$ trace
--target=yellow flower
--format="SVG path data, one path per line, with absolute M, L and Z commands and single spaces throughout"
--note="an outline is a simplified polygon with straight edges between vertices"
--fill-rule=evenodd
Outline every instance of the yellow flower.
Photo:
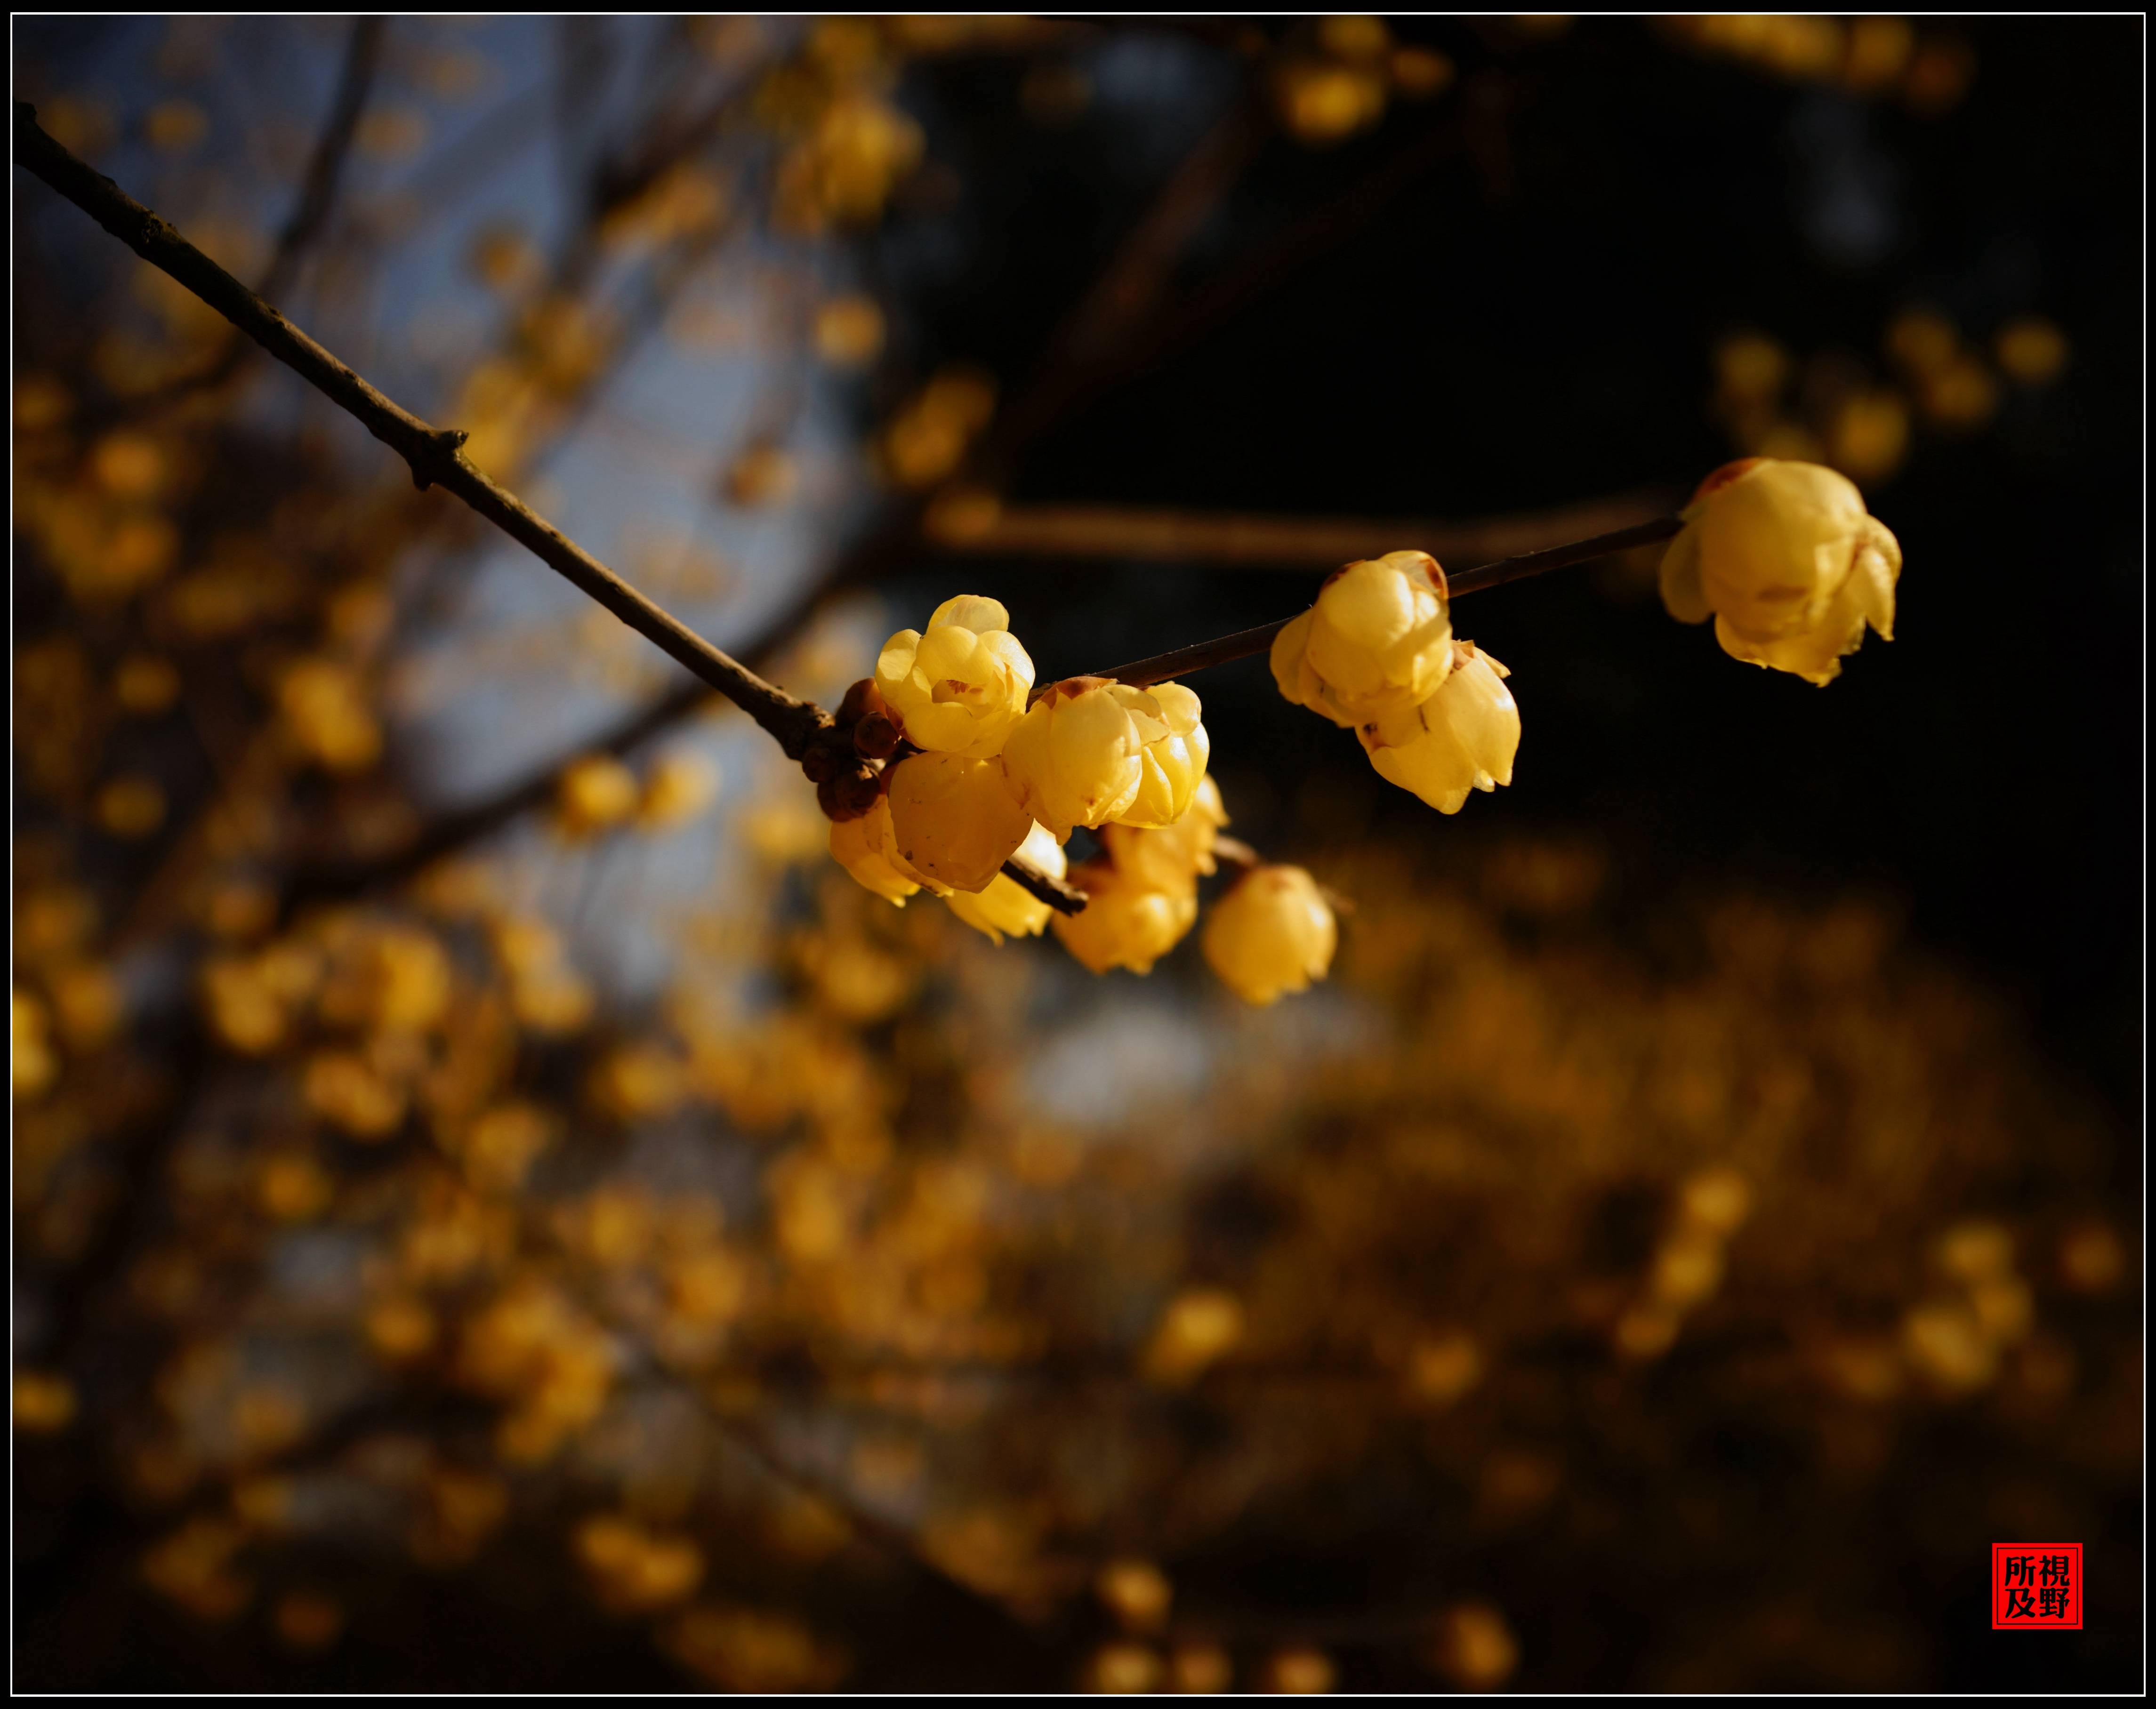
M 1402 551 L 1348 565 L 1329 578 L 1313 608 L 1286 626 L 1273 643 L 1270 665 L 1283 696 L 1349 728 L 1414 706 L 1433 693 L 1451 666 L 1451 631 L 1442 571 L 1434 559 L 1421 552 Z
M 1198 906 L 1194 883 L 1178 888 L 1155 888 L 1106 860 L 1095 860 L 1070 870 L 1069 880 L 1087 893 L 1088 905 L 1078 916 L 1056 915 L 1051 925 L 1072 956 L 1097 975 L 1118 966 L 1143 975 L 1187 933 L 1197 918 Z
M 946 752 L 927 752 L 911 756 L 891 768 L 887 796 L 897 857 L 924 878 L 957 890 L 978 892 L 988 886 L 1033 829 L 1033 821 L 1012 793 L 999 762 Z
M 1099 677 L 1065 679 L 1046 690 L 1008 737 L 1001 759 L 1013 789 L 1024 810 L 1063 839 L 1075 825 L 1095 828 L 1122 817 L 1137 805 L 1147 778 L 1147 748 L 1167 742 L 1174 735 L 1160 701 L 1149 692 Z
M 557 787 L 557 823 L 564 834 L 572 837 L 588 836 L 624 822 L 636 810 L 640 792 L 634 774 L 619 761 L 605 754 L 592 754 L 572 762 L 561 772 Z
M 13 1083 L 15 1099 L 34 1098 L 48 1089 L 58 1075 L 59 1061 L 50 1045 L 45 1010 L 36 997 L 15 987 L 13 999 Z
M 1326 977 L 1337 945 L 1337 929 L 1332 912 L 1306 870 L 1288 865 L 1263 865 L 1236 882 L 1212 908 L 1202 946 L 1207 960 L 1220 979 L 1247 1002 L 1263 1007 L 1284 993 L 1306 989 L 1312 980 Z
M 854 819 L 830 822 L 829 846 L 833 857 L 866 888 L 900 906 L 926 884 L 940 892 L 943 889 L 902 861 L 896 854 L 891 812 L 888 798 L 880 796 L 869 813 Z
M 924 751 L 956 753 L 975 758 L 993 757 L 1024 714 L 1035 674 L 1030 658 L 1008 629 L 1009 613 L 998 601 L 976 596 L 960 596 L 947 601 L 932 613 L 926 633 L 901 629 L 886 642 L 877 661 L 875 683 L 908 740 Z
M 1491 790 L 1509 783 L 1521 732 L 1516 701 L 1501 680 L 1510 674 L 1500 662 L 1469 643 L 1455 644 L 1454 666 L 1438 690 L 1422 703 L 1362 726 L 1357 735 L 1380 775 L 1445 813 L 1459 812 L 1471 789 Z
M 1142 757 L 1142 777 L 1136 798 L 1119 817 L 1120 824 L 1146 829 L 1163 829 L 1180 818 L 1190 805 L 1209 757 L 1209 738 L 1200 720 L 1203 708 L 1196 693 L 1177 683 L 1163 683 L 1147 690 L 1159 708 L 1169 733 L 1145 745 Z
M 1212 849 L 1219 829 L 1229 823 L 1217 783 L 1209 776 L 1199 779 L 1187 810 L 1168 826 L 1159 829 L 1141 829 L 1121 822 L 1101 827 L 1100 838 L 1111 861 L 1122 872 L 1145 887 L 1172 890 L 1194 888 L 1197 878 L 1217 870 Z
M 1697 623 L 1715 617 L 1717 639 L 1731 657 L 1796 675 L 1820 685 L 1840 672 L 1839 659 L 1860 646 L 1866 624 L 1891 640 L 1901 552 L 1894 536 L 1866 511 L 1861 494 L 1845 476 L 1813 464 L 1749 458 L 1726 465 L 1702 482 L 1662 562 L 1660 582 L 1666 606 L 1681 622 Z
M 1004 935 L 1037 936 L 1045 928 L 1052 910 L 1006 875 L 999 874 L 978 894 L 956 893 L 947 897 L 949 907 L 958 918 L 1000 944 Z M 1069 867 L 1065 851 L 1045 828 L 1035 824 L 1017 850 L 1016 857 L 1053 878 L 1064 878 Z

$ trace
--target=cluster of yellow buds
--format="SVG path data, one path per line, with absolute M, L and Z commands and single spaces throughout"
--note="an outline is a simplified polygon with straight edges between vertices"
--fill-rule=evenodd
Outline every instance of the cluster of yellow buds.
M 864 885 L 899 904 L 918 890 L 980 899 L 959 911 L 969 922 L 990 933 L 1039 931 L 1040 922 L 1023 889 L 1000 878 L 1003 865 L 1024 848 L 1034 870 L 1060 875 L 1063 844 L 1075 826 L 1170 827 L 1190 808 L 1210 752 L 1197 695 L 1177 686 L 1154 693 L 1096 678 L 1070 679 L 1031 699 L 1035 670 L 998 601 L 962 595 L 937 608 L 925 631 L 901 630 L 884 644 L 873 680 L 855 685 L 838 716 L 865 770 L 860 775 L 819 779 L 819 798 L 832 821 L 831 852 Z
M 1902 552 L 1893 534 L 1866 512 L 1861 491 L 1846 477 L 1819 464 L 1753 457 L 1727 464 L 1702 481 L 1661 566 L 1661 589 L 1671 614 L 1689 624 L 1715 618 L 1717 639 L 1732 658 L 1794 674 L 1821 686 L 1840 674 L 1840 659 L 1860 647 L 1866 624 L 1891 640 Z
M 1403 551 L 1348 565 L 1328 579 L 1312 608 L 1287 624 L 1274 640 L 1270 664 L 1282 695 L 1355 731 L 1378 774 L 1446 813 L 1457 813 L 1471 791 L 1510 784 L 1520 731 L 1517 707 L 1503 680 L 1510 673 L 1495 658 L 1453 638 L 1444 571 L 1426 552 Z
M 967 594 L 940 604 L 923 630 L 901 629 L 880 649 L 874 677 L 853 685 L 834 721 L 853 752 L 843 763 L 820 752 L 804 762 L 830 824 L 829 852 L 863 886 L 900 906 L 923 889 L 943 899 L 960 920 L 993 939 L 1040 935 L 1050 924 L 1076 959 L 1097 973 L 1118 967 L 1143 974 L 1188 934 L 1198 919 L 1198 880 L 1214 871 L 1214 840 L 1228 819 L 1217 787 L 1206 775 L 1211 750 L 1199 695 L 1177 683 L 1142 688 L 1094 675 L 1065 679 L 1034 695 L 1034 667 L 998 601 Z M 1260 1003 L 1324 975 L 1333 948 L 1331 911 L 1299 869 L 1267 869 L 1303 880 L 1292 903 L 1270 877 L 1229 910 L 1212 957 L 1232 989 Z M 1014 859 L 1034 873 L 1084 893 L 1083 911 L 1065 915 L 1003 870 Z M 1078 828 L 1095 833 L 1101 852 L 1074 866 L 1063 846 Z

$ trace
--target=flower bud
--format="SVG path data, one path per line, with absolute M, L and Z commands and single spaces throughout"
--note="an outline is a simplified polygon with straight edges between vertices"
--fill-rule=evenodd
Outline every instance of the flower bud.
M 1262 1007 L 1286 993 L 1301 991 L 1327 973 L 1338 939 L 1333 915 L 1309 872 L 1297 866 L 1263 865 L 1250 871 L 1232 885 L 1211 909 L 1202 946 L 1206 958 L 1223 983 L 1245 1001 Z
M 1421 552 L 1403 551 L 1350 564 L 1329 578 L 1312 608 L 1289 624 L 1275 639 L 1270 657 L 1275 679 L 1283 696 L 1348 728 L 1416 705 L 1432 694 L 1452 665 L 1451 631 L 1442 571 L 1434 559 Z
M 1118 824 L 1145 829 L 1162 829 L 1175 822 L 1186 811 L 1204 775 L 1209 756 L 1209 738 L 1200 721 L 1202 708 L 1198 695 L 1178 683 L 1163 683 L 1146 690 L 1158 707 L 1169 733 L 1146 744 L 1142 755 L 1142 778 L 1135 800 L 1118 818 Z
M 942 889 L 896 856 L 889 801 L 880 796 L 865 814 L 830 823 L 829 847 L 833 857 L 862 885 L 899 906 L 925 885 L 940 892 Z
M 1146 750 L 1152 744 L 1168 744 L 1174 733 L 1153 694 L 1106 679 L 1089 676 L 1068 679 L 1051 685 L 1025 714 L 1006 742 L 1001 757 L 1013 788 L 1027 811 L 1062 839 L 1075 826 L 1099 827 L 1133 808 L 1146 779 Z
M 852 726 L 852 739 L 855 752 L 864 758 L 879 760 L 888 758 L 896 750 L 901 739 L 901 732 L 897 724 L 886 712 L 874 712 L 865 716 Z
M 1143 975 L 1183 938 L 1197 919 L 1198 906 L 1194 884 L 1175 889 L 1152 888 L 1107 861 L 1096 859 L 1070 870 L 1068 879 L 1088 895 L 1086 909 L 1075 916 L 1056 915 L 1051 923 L 1056 934 L 1075 959 L 1098 975 L 1118 966 Z
M 887 798 L 899 859 L 928 879 L 956 890 L 978 892 L 987 887 L 1033 829 L 1033 822 L 1009 790 L 999 762 L 947 752 L 927 752 L 910 756 L 891 770 Z
M 1416 706 L 1390 714 L 1358 729 L 1358 736 L 1379 774 L 1446 814 L 1459 812 L 1471 788 L 1487 791 L 1510 783 L 1521 731 L 1517 704 L 1501 679 L 1510 674 L 1502 664 L 1470 643 L 1455 644 L 1454 667 L 1436 691 Z
M 898 721 L 907 740 L 923 751 L 957 753 L 978 759 L 993 757 L 1024 712 L 1035 673 L 1030 659 L 1008 629 L 1008 611 L 999 602 L 976 596 L 960 596 L 947 601 L 932 613 L 926 633 L 902 629 L 886 642 L 877 661 L 875 683 L 891 715 Z
M 824 816 L 834 821 L 856 819 L 870 810 L 880 798 L 882 786 L 879 776 L 872 770 L 860 767 L 826 777 L 817 783 L 818 803 Z
M 1217 870 L 1212 848 L 1219 829 L 1229 823 L 1217 783 L 1209 776 L 1199 780 L 1188 808 L 1173 823 L 1161 829 L 1138 829 L 1121 822 L 1101 827 L 1098 834 L 1111 863 L 1144 887 L 1172 890 L 1194 888 L 1198 877 Z
M 1839 659 L 1861 645 L 1866 624 L 1891 640 L 1901 552 L 1893 534 L 1867 514 L 1858 487 L 1836 471 L 1808 463 L 1755 457 L 1727 464 L 1703 480 L 1661 566 L 1661 585 L 1666 607 L 1680 620 L 1696 624 L 1714 616 L 1717 641 L 1732 658 L 1786 671 L 1822 686 L 1840 673 Z
M 947 898 L 951 912 L 1000 945 L 1004 936 L 1038 936 L 1045 927 L 1053 910 L 1006 875 L 1000 873 L 978 894 L 954 893 Z M 1064 878 L 1069 867 L 1065 851 L 1045 828 L 1035 824 L 1014 857 L 1053 878 Z
M 834 722 L 839 728 L 850 729 L 871 713 L 887 713 L 888 709 L 873 678 L 863 678 L 850 685 L 834 716 Z

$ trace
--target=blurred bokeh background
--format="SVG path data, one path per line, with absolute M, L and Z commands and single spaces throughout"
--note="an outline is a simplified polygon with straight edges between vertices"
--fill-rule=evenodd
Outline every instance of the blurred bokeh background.
M 1455 568 L 1661 514 L 1726 458 L 1763 451 L 1841 467 L 1906 549 L 1898 626 L 1825 690 L 1739 666 L 1660 609 L 1651 551 L 1476 596 L 1455 624 L 1509 664 L 1525 726 L 1515 785 L 1443 819 L 1378 780 L 1347 736 L 1281 701 L 1258 659 L 1196 677 L 1234 831 L 1353 900 L 1332 980 L 1264 1011 L 1237 1006 L 1188 942 L 1147 979 L 1088 977 L 1051 940 L 992 946 L 927 897 L 894 911 L 829 863 L 812 790 L 743 719 L 463 511 L 23 172 L 14 180 L 14 1680 L 39 1688 L 2128 1689 L 2141 1678 L 2141 23 L 2138 20 L 268 20 L 17 19 L 16 88 L 53 134 L 154 208 L 649 593 L 826 705 L 949 593 L 1000 598 L 1046 680 L 1282 616 L 1344 557 L 1422 546 Z M 2085 1542 L 2087 1629 L 2038 1638 L 1987 1629 L 1990 1542 Z

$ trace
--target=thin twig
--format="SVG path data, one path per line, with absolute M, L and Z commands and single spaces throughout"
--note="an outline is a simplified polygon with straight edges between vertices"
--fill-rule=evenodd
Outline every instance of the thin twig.
M 1672 515 L 1573 542 L 1503 559 L 1447 577 L 1451 598 L 1559 568 L 1585 562 L 1635 547 L 1670 539 L 1683 526 L 1682 519 Z M 1118 666 L 1087 674 L 1140 686 L 1170 680 L 1210 667 L 1267 651 L 1278 634 L 1301 613 L 1276 621 Z
M 43 131 L 29 104 L 17 104 L 17 159 L 150 264 L 169 275 L 358 421 L 408 463 L 416 486 L 441 485 L 749 714 L 797 761 L 829 721 L 827 715 L 767 681 L 689 629 L 479 470 L 461 451 L 463 431 L 436 429 L 391 399 L 183 238 L 171 224 L 130 197 Z
M 276 297 L 290 286 L 305 254 L 327 224 L 347 155 L 366 105 L 379 60 L 385 23 L 381 17 L 363 17 L 355 20 L 330 114 L 310 157 L 300 199 L 281 234 L 259 290 L 264 297 Z M 221 383 L 238 367 L 248 348 L 244 341 L 229 337 L 218 357 L 203 369 L 176 378 L 131 403 L 131 413 L 157 410 Z

